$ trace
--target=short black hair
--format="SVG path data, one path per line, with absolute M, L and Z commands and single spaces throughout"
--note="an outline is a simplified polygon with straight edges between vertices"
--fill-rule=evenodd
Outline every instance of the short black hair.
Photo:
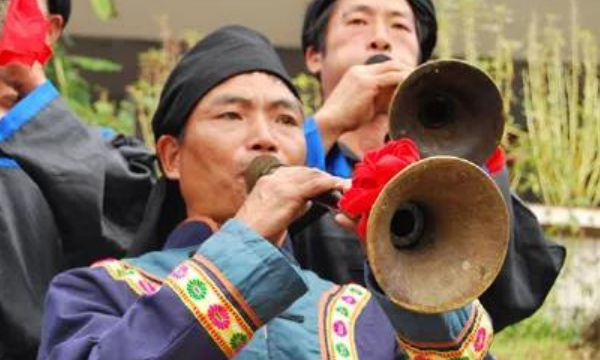
M 47 0 L 49 13 L 62 16 L 64 23 L 65 28 L 70 18 L 71 10 L 71 0 Z
M 319 52 L 326 52 L 325 43 L 328 24 L 332 14 L 336 0 L 312 0 L 307 7 L 304 18 L 301 43 L 304 54 L 310 47 Z M 418 38 L 420 46 L 420 62 L 426 62 L 430 57 L 437 41 L 437 23 L 435 9 L 432 0 L 406 0 L 415 14 L 415 19 Z

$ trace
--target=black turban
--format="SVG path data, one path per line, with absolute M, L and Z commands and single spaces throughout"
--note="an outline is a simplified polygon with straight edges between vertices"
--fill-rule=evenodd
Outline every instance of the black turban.
M 64 21 L 65 27 L 70 17 L 71 11 L 71 0 L 48 0 L 49 13 L 59 15 L 61 15 Z
M 421 53 L 421 62 L 427 61 L 431 56 L 437 40 L 437 24 L 435 8 L 431 0 L 406 0 L 411 7 L 415 14 Z M 315 47 L 318 42 L 318 25 L 324 12 L 332 6 L 336 0 L 313 0 L 308 7 L 305 15 L 302 33 L 302 48 L 304 53 L 311 46 Z
M 184 56 L 171 74 L 163 90 L 157 110 L 152 121 L 153 131 L 156 139 L 165 134 L 176 135 L 180 133 L 189 117 L 199 100 L 215 87 L 226 80 L 240 74 L 259 71 L 271 74 L 282 80 L 294 94 L 298 96 L 290 78 L 270 42 L 262 35 L 250 29 L 239 26 L 229 26 L 220 29 L 205 38 L 189 51 Z
M 176 136 L 180 134 L 197 103 L 212 89 L 230 78 L 249 72 L 263 72 L 278 77 L 298 97 L 297 91 L 273 47 L 264 36 L 250 29 L 239 26 L 227 26 L 209 35 L 187 52 L 171 74 L 163 90 L 158 107 L 152 122 L 153 130 L 156 139 L 165 134 Z M 162 178 L 155 185 L 149 200 L 143 222 L 140 227 L 129 252 L 130 256 L 137 256 L 150 251 L 160 250 L 169 233 L 186 217 L 185 204 L 179 190 L 179 183 Z

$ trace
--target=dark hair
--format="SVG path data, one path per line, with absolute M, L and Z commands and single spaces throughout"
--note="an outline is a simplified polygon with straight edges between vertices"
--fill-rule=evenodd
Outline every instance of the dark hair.
M 70 18 L 71 10 L 71 0 L 47 0 L 49 13 L 62 16 L 64 23 L 65 28 Z
M 318 1 L 313 1 L 309 6 L 305 14 L 302 36 L 302 48 L 304 53 L 311 47 L 318 52 L 323 52 L 326 50 L 325 45 L 328 24 L 334 9 L 334 6 L 329 6 L 313 21 L 311 14 L 318 9 L 314 9 Z

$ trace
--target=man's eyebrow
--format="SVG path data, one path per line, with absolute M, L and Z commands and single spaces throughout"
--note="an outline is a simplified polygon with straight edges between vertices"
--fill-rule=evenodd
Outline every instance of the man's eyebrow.
M 302 112 L 302 108 L 298 101 L 288 100 L 290 99 L 285 99 L 281 98 L 283 99 L 278 99 L 271 101 L 270 102 L 270 107 L 277 108 L 284 108 L 290 110 L 301 112 Z
M 351 7 L 345 11 L 342 15 L 343 19 L 344 18 L 352 14 L 357 12 L 362 13 L 373 14 L 375 11 L 371 6 L 363 4 L 359 4 Z
M 240 104 L 238 105 L 248 106 L 252 104 L 252 100 L 249 98 L 243 96 L 237 95 L 226 94 L 218 96 L 210 102 L 212 106 L 221 105 Z

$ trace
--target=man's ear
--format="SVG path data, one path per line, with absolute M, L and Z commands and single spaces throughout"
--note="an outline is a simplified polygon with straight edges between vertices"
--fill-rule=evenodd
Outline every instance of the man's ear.
M 174 136 L 168 135 L 161 135 L 156 144 L 156 151 L 163 172 L 165 177 L 170 180 L 179 180 L 180 176 L 180 163 L 179 158 L 181 147 L 180 140 Z
M 51 45 L 55 44 L 61 36 L 64 29 L 64 20 L 62 16 L 57 14 L 50 14 L 47 16 L 48 20 L 49 28 L 48 40 Z
M 322 68 L 323 54 L 315 49 L 315 48 L 311 46 L 306 50 L 305 55 L 305 63 L 309 72 L 313 74 L 313 75 L 317 75 L 321 72 Z

